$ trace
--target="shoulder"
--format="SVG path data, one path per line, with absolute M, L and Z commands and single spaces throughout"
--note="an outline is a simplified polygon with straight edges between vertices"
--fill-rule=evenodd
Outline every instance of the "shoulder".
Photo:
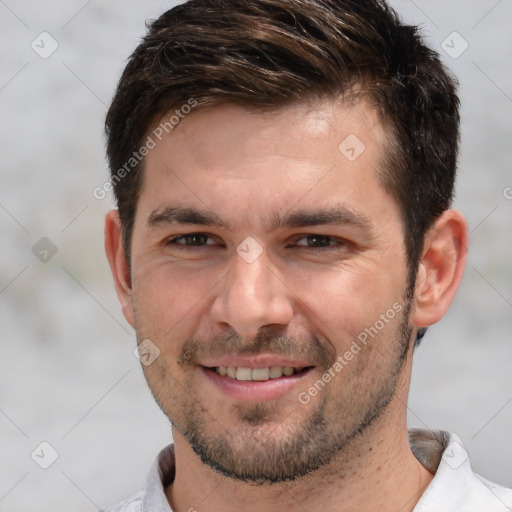
M 472 470 L 468 454 L 459 438 L 455 434 L 441 431 L 424 431 L 418 430 L 411 433 L 413 451 L 422 464 L 434 473 L 434 477 L 415 507 L 414 512 L 438 512 L 438 510 L 464 512 L 503 512 L 512 510 L 512 490 L 493 483 L 482 477 Z
M 174 448 L 172 444 L 162 449 L 150 465 L 143 491 L 141 491 L 129 498 L 99 512 L 141 512 L 145 511 L 156 512 L 172 512 L 169 506 L 165 493 L 165 487 L 169 485 L 174 481 L 175 471 L 175 465 Z
M 504 487 L 490 481 L 475 473 L 474 472 L 472 481 L 468 487 L 468 503 L 474 506 L 483 507 L 487 511 L 505 512 L 512 510 L 512 489 Z
M 133 496 L 118 503 L 98 512 L 142 512 L 142 503 L 144 492 L 142 491 Z

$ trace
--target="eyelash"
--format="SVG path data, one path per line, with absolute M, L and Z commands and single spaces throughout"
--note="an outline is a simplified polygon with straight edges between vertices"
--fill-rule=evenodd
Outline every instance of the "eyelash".
M 301 247 L 308 250 L 318 251 L 334 250 L 338 248 L 345 248 L 349 243 L 343 239 L 321 234 L 313 234 L 307 234 L 301 235 L 296 239 L 295 244 L 296 247 Z M 205 237 L 208 239 L 212 239 L 212 237 L 205 233 L 189 233 L 170 238 L 165 243 L 166 246 L 173 246 L 182 250 L 187 250 L 193 247 L 202 247 L 215 244 L 208 244 L 204 243 L 198 244 L 182 244 L 178 242 L 181 239 L 185 239 L 188 237 Z M 304 245 L 298 245 L 297 242 L 309 238 L 320 238 L 329 240 L 329 245 L 320 247 Z M 334 244 L 330 243 L 334 241 Z

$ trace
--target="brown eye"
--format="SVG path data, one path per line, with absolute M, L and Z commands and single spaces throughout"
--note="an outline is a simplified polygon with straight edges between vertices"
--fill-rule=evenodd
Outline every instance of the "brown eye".
M 327 235 L 312 234 L 310 235 L 304 236 L 298 240 L 297 239 L 296 245 L 311 248 L 320 248 L 333 247 L 336 245 L 344 245 L 343 241 L 339 240 Z
M 192 233 L 178 236 L 171 239 L 167 241 L 167 245 L 196 246 L 211 245 L 215 242 L 207 235 L 202 233 Z

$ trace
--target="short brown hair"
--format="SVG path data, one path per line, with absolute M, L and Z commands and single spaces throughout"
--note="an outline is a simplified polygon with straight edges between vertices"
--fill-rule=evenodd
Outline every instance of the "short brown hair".
M 151 128 L 163 115 L 193 100 L 198 108 L 227 102 L 257 109 L 276 109 L 313 98 L 339 98 L 357 86 L 376 108 L 390 135 L 379 177 L 400 207 L 405 228 L 405 244 L 411 277 L 415 277 L 425 234 L 436 218 L 450 206 L 453 193 L 459 136 L 459 118 L 455 79 L 444 68 L 437 54 L 424 44 L 415 27 L 403 24 L 395 12 L 382 0 L 192 0 L 168 11 L 148 25 L 148 33 L 131 56 L 120 80 L 106 119 L 107 151 L 113 185 L 122 225 L 124 247 L 129 261 L 132 229 L 142 181 L 143 159 L 119 179 L 118 172 L 141 146 Z

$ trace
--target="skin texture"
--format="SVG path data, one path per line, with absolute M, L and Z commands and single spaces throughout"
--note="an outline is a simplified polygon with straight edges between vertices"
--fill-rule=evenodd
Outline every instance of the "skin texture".
M 273 113 L 256 113 L 228 104 L 192 113 L 146 156 L 144 180 L 136 214 L 131 249 L 132 267 L 128 268 L 121 242 L 119 217 L 114 210 L 106 218 L 106 249 L 125 317 L 136 330 L 139 342 L 148 338 L 160 349 L 160 356 L 143 370 L 157 402 L 172 421 L 177 464 L 176 481 L 165 490 L 174 510 L 323 510 L 373 510 L 412 510 L 432 476 L 414 457 L 407 443 L 406 410 L 415 329 L 435 323 L 444 315 L 455 294 L 464 268 L 467 230 L 463 215 L 453 209 L 444 213 L 426 236 L 414 293 L 408 296 L 408 274 L 399 207 L 376 178 L 387 134 L 373 109 L 363 101 L 348 104 L 325 102 L 290 107 Z M 262 357 L 285 357 L 310 368 L 289 390 L 273 398 L 231 397 L 209 379 L 203 366 L 217 366 L 222 357 L 245 357 L 257 368 Z M 349 350 L 360 334 L 373 326 L 377 331 L 343 367 L 305 404 L 298 400 Z M 343 223 L 275 227 L 276 221 L 299 212 L 328 211 L 343 209 Z M 194 209 L 218 217 L 220 226 L 171 222 L 166 208 Z M 354 161 L 338 146 L 352 133 L 364 144 L 364 150 Z M 247 237 L 251 237 L 251 263 L 240 255 Z

